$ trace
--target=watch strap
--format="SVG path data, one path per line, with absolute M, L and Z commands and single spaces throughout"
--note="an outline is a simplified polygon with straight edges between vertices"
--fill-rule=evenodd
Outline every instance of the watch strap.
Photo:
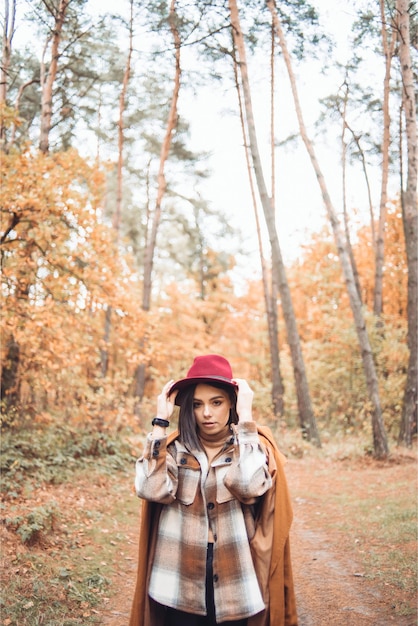
M 161 427 L 166 428 L 169 426 L 169 422 L 168 420 L 156 417 L 152 420 L 152 425 L 160 426 Z

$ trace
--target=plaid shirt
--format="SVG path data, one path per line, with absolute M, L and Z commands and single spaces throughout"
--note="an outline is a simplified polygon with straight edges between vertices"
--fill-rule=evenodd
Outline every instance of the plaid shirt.
M 151 597 L 161 604 L 198 615 L 206 615 L 205 590 L 207 541 L 209 526 L 214 538 L 213 579 L 217 622 L 238 620 L 257 614 L 265 608 L 253 564 L 249 544 L 254 528 L 251 507 L 273 484 L 268 470 L 266 454 L 260 444 L 255 422 L 244 422 L 239 424 L 209 467 L 206 455 L 203 451 L 188 451 L 177 439 L 167 449 L 167 437 L 155 440 L 149 434 L 143 456 L 137 461 L 135 484 L 137 495 L 147 500 L 164 504 L 160 517 L 157 543 L 148 592 Z

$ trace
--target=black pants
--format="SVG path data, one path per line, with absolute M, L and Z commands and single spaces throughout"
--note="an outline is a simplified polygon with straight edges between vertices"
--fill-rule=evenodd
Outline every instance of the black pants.
M 206 568 L 206 603 L 207 615 L 203 616 L 195 615 L 169 608 L 167 610 L 165 621 L 165 626 L 217 626 L 215 615 L 214 593 L 213 582 L 213 544 L 208 544 Z M 242 620 L 222 622 L 222 626 L 247 626 L 247 619 Z

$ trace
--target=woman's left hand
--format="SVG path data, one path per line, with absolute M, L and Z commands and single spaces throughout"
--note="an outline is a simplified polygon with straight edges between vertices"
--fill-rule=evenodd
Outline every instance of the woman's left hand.
M 252 410 L 252 403 L 254 394 L 250 387 L 245 379 L 238 379 L 236 378 L 232 380 L 238 385 L 237 403 L 236 407 L 240 422 L 249 421 L 253 421 Z

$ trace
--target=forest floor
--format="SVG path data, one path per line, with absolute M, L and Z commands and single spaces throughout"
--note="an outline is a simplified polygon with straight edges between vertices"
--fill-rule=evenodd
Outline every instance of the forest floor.
M 295 449 L 286 463 L 286 472 L 294 509 L 294 521 L 291 532 L 292 559 L 300 626 L 413 626 L 417 625 L 416 586 L 417 543 L 416 539 L 417 451 L 395 451 L 386 462 L 338 453 L 329 455 L 324 451 L 305 454 L 304 450 Z M 2 586 L 5 596 L 0 604 L 2 626 L 96 624 L 111 626 L 127 626 L 135 582 L 140 503 L 132 491 L 133 469 L 103 473 L 92 465 L 90 471 L 75 473 L 70 484 L 41 484 L 25 494 L 25 507 L 35 506 L 47 510 L 51 503 L 61 511 L 50 530 L 30 546 L 24 545 L 15 532 L 9 517 L 2 526 Z M 13 514 L 17 513 L 22 504 L 14 504 Z

